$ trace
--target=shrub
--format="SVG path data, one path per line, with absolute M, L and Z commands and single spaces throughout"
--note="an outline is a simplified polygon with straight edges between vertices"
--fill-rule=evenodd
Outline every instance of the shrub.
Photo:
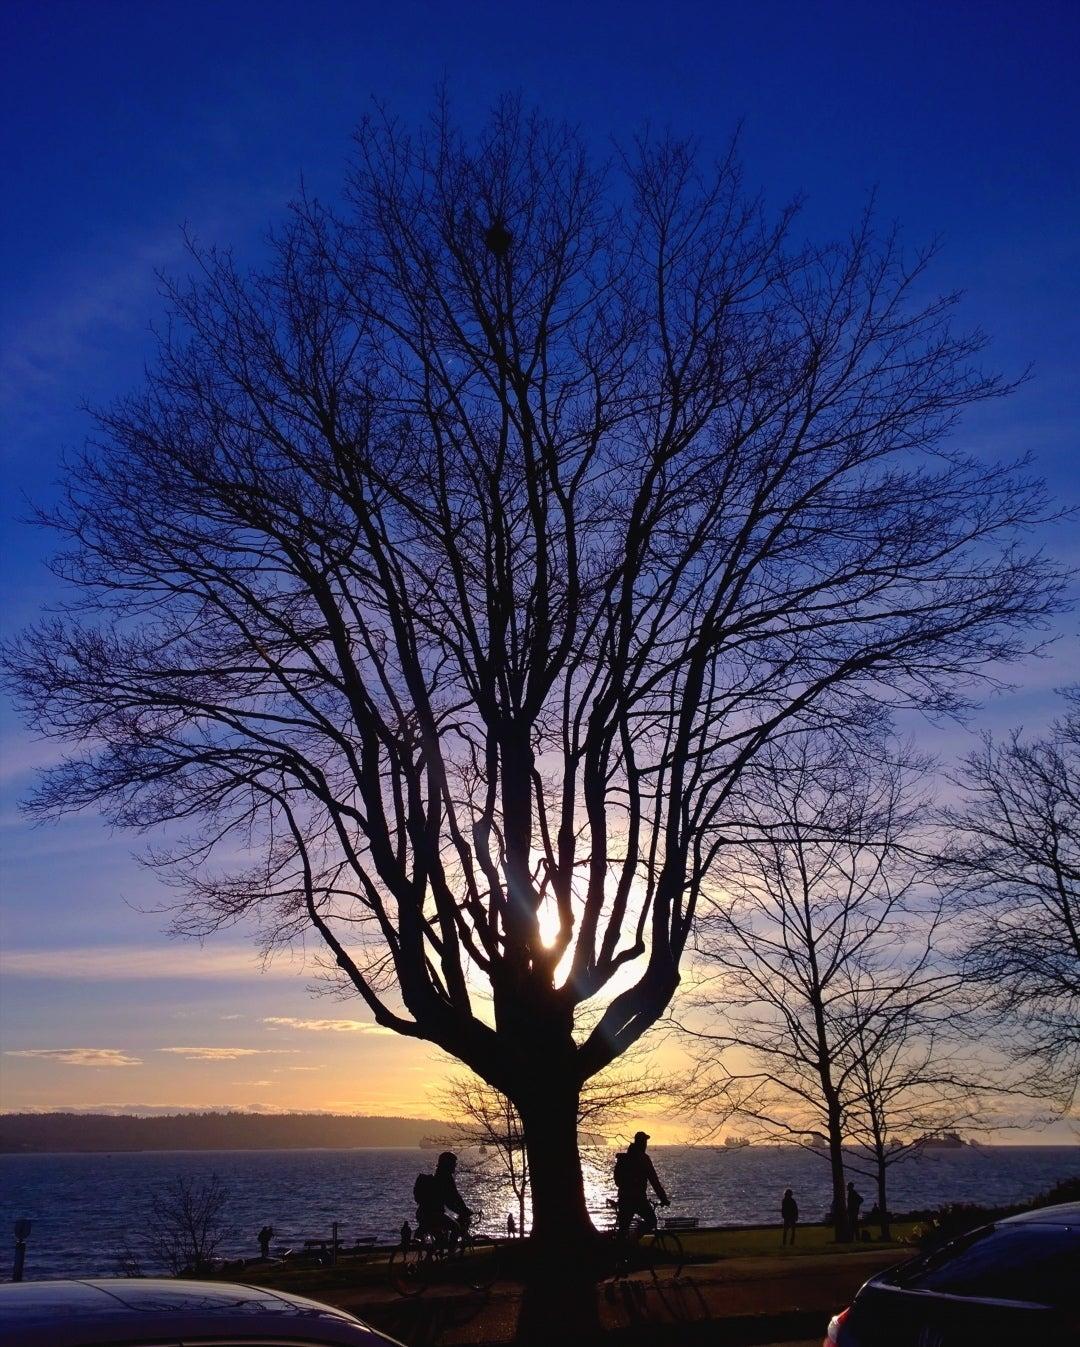
M 1058 1181 L 1048 1190 L 1023 1203 L 994 1207 L 971 1203 L 949 1203 L 932 1212 L 912 1213 L 922 1218 L 911 1234 L 911 1241 L 924 1250 L 936 1248 L 979 1226 L 1027 1211 L 1071 1201 L 1080 1201 L 1080 1177 L 1072 1177 Z

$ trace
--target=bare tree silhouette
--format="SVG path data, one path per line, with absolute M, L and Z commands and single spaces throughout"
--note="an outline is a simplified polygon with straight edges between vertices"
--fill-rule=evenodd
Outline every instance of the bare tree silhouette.
M 951 331 L 952 297 L 926 299 L 925 254 L 906 261 L 895 237 L 876 238 L 868 215 L 843 242 L 816 248 L 792 241 L 790 209 L 774 220 L 743 190 L 735 158 L 704 166 L 688 143 L 642 139 L 611 169 L 594 167 L 579 136 L 505 101 L 471 141 L 441 107 L 418 135 L 387 119 L 363 124 L 340 213 L 303 197 L 272 241 L 272 261 L 249 275 L 227 254 L 192 250 L 196 278 L 167 285 L 171 317 L 143 390 L 98 414 L 98 440 L 71 464 L 65 501 L 49 520 L 67 541 L 56 568 L 82 598 L 9 648 L 6 663 L 33 726 L 72 748 L 34 797 L 38 816 L 96 805 L 120 826 L 183 837 L 150 853 L 182 888 L 179 930 L 201 934 L 254 915 L 269 947 L 306 934 L 324 945 L 332 975 L 387 1028 L 436 1043 L 513 1101 L 525 1125 L 537 1246 L 577 1268 L 574 1251 L 592 1240 L 576 1149 L 580 1087 L 645 1034 L 670 1004 L 703 887 L 724 844 L 727 799 L 764 744 L 794 726 L 865 726 L 898 705 L 951 709 L 986 669 L 1021 653 L 1058 596 L 1055 574 L 1014 540 L 1045 508 L 1024 472 L 973 462 L 944 443 L 961 409 L 1007 390 L 974 366 L 981 338 Z
M 962 969 L 998 1033 L 1003 1033 L 1032 1090 L 1069 1112 L 1075 1106 L 1080 1078 L 1080 689 L 1066 692 L 1070 710 L 1046 737 L 1027 741 L 1018 731 L 997 745 L 989 736 L 967 760 L 958 780 L 967 797 L 964 805 L 944 812 L 950 842 L 942 859 L 947 870 L 960 885 L 969 934 Z
M 955 1032 L 957 977 L 938 941 L 946 904 L 926 883 L 930 868 L 912 854 L 926 811 L 906 781 L 904 763 L 888 756 L 888 744 L 866 734 L 857 756 L 846 741 L 815 736 L 774 740 L 746 771 L 733 802 L 741 814 L 728 825 L 728 865 L 699 914 L 696 992 L 683 1023 L 700 1065 L 690 1078 L 688 1096 L 705 1113 L 724 1120 L 737 1116 L 763 1135 L 786 1140 L 823 1154 L 830 1162 L 836 1239 L 845 1239 L 845 1164 L 852 1164 L 875 1177 L 881 1213 L 887 1212 L 886 1171 L 916 1144 L 921 1133 L 971 1116 L 972 1073 L 965 1070 Z M 847 1152 L 844 1143 L 856 1143 L 871 1162 Z
M 466 1147 L 482 1147 L 483 1154 L 479 1162 L 459 1157 L 459 1170 L 470 1173 L 493 1171 L 508 1184 L 516 1207 L 517 1230 L 524 1235 L 527 1226 L 529 1183 L 528 1157 L 522 1120 L 511 1100 L 476 1076 L 460 1074 L 449 1079 L 436 1095 L 436 1107 L 448 1116 L 447 1124 L 437 1133 L 437 1141 L 449 1148 Z
M 924 976 L 921 959 L 915 959 L 915 983 L 875 1003 L 881 989 L 873 990 L 870 1001 L 855 987 L 854 1037 L 849 1050 L 852 1065 L 846 1079 L 844 1134 L 850 1146 L 845 1155 L 845 1168 L 868 1174 L 875 1184 L 881 1238 L 891 1238 L 887 1180 L 892 1167 L 958 1127 L 980 1130 L 999 1120 L 990 1108 L 996 1095 L 1008 1087 L 990 1061 L 974 1050 L 971 1021 L 961 1013 L 956 976 Z M 933 936 L 934 917 L 927 923 Z
M 170 1181 L 152 1194 L 148 1231 L 148 1252 L 154 1261 L 167 1267 L 174 1275 L 185 1271 L 204 1272 L 210 1268 L 218 1250 L 228 1233 L 224 1214 L 230 1197 L 227 1186 L 216 1173 L 199 1180 L 180 1176 Z

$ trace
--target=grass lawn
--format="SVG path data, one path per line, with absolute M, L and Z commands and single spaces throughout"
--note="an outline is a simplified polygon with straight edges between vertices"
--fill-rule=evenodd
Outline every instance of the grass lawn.
M 875 1231 L 870 1243 L 839 1244 L 834 1241 L 832 1227 L 821 1225 L 798 1225 L 795 1246 L 781 1246 L 781 1227 L 679 1232 L 685 1251 L 696 1258 L 721 1258 L 751 1256 L 772 1256 L 784 1258 L 807 1254 L 835 1253 L 840 1254 L 880 1248 L 906 1248 L 915 1222 L 894 1222 L 892 1228 L 893 1240 L 885 1242 L 877 1240 Z
M 835 1244 L 831 1228 L 820 1225 L 799 1226 L 796 1246 L 782 1247 L 780 1227 L 680 1232 L 687 1259 L 700 1266 L 716 1261 L 742 1257 L 788 1259 L 806 1255 L 834 1254 L 841 1259 L 852 1253 L 896 1248 L 899 1259 L 914 1248 L 901 1242 L 912 1232 L 913 1223 L 900 1222 L 893 1226 L 894 1239 L 888 1243 L 873 1240 L 869 1243 Z M 245 1267 L 242 1272 L 227 1268 L 219 1275 L 333 1302 L 335 1290 L 369 1288 L 373 1291 L 386 1285 L 388 1250 L 358 1259 L 345 1255 L 336 1267 L 319 1267 L 306 1262 Z M 519 1257 L 526 1252 L 527 1241 L 511 1247 Z M 510 1280 L 515 1280 L 512 1260 L 508 1270 Z
M 218 1275 L 225 1280 L 238 1280 L 249 1285 L 259 1285 L 317 1299 L 333 1300 L 332 1291 L 343 1288 L 378 1287 L 387 1285 L 387 1267 L 385 1254 L 371 1260 L 341 1259 L 335 1267 L 324 1267 L 298 1262 L 248 1267 L 239 1273 L 225 1269 Z

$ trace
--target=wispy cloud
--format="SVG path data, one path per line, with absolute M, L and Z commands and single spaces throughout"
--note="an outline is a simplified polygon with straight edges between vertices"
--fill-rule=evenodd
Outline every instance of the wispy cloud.
M 186 942 L 155 946 L 114 946 L 9 950 L 0 957 L 0 964 L 6 977 L 29 977 L 87 981 L 162 979 L 216 979 L 249 978 L 255 974 L 267 977 L 295 979 L 302 968 L 301 962 L 283 958 L 262 969 L 257 956 L 250 946 L 201 946 Z
M 351 1032 L 371 1034 L 394 1034 L 392 1030 L 371 1022 L 352 1019 L 328 1019 L 277 1016 L 263 1018 L 263 1023 L 273 1029 L 287 1028 L 318 1032 Z
M 67 1065 L 86 1067 L 126 1067 L 142 1065 L 142 1060 L 118 1049 L 104 1048 L 73 1047 L 63 1048 L 9 1050 L 4 1054 L 11 1057 L 48 1060 Z
M 282 1049 L 261 1049 L 241 1047 L 201 1046 L 170 1046 L 157 1049 L 160 1053 L 179 1055 L 188 1060 L 209 1061 L 228 1061 L 260 1055 L 279 1055 L 284 1052 L 291 1052 L 296 1050 Z

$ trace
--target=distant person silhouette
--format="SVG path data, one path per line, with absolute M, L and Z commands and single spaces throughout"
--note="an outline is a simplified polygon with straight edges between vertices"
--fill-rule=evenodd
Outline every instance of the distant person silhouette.
M 260 1249 L 260 1254 L 263 1259 L 269 1259 L 270 1255 L 270 1242 L 275 1234 L 274 1228 L 269 1225 L 265 1225 L 260 1230 L 257 1237 Z
M 616 1229 L 619 1238 L 625 1238 L 635 1214 L 641 1221 L 641 1234 L 654 1232 L 657 1225 L 655 1212 L 647 1197 L 647 1189 L 650 1184 L 657 1195 L 662 1206 L 669 1206 L 669 1200 L 646 1149 L 649 1138 L 647 1133 L 639 1131 L 626 1151 L 617 1156 L 613 1176 L 618 1191 Z
M 418 1174 L 413 1192 L 416 1203 L 417 1235 L 430 1234 L 441 1242 L 452 1242 L 467 1230 L 472 1214 L 457 1189 L 455 1178 L 458 1157 L 453 1152 L 444 1152 L 439 1155 L 434 1174 Z M 456 1215 L 447 1215 L 447 1208 Z
M 509 1213 L 507 1217 L 507 1236 L 512 1239 L 516 1236 L 517 1230 L 515 1219 L 512 1213 Z
M 856 1191 L 853 1182 L 849 1181 L 847 1185 L 847 1196 L 846 1200 L 848 1236 L 849 1241 L 854 1242 L 859 1239 L 859 1214 L 863 1201 L 862 1196 Z
M 796 1229 L 798 1218 L 798 1207 L 793 1195 L 793 1190 L 789 1188 L 785 1190 L 781 1204 L 781 1213 L 783 1225 L 782 1240 L 782 1245 L 786 1245 L 788 1241 L 788 1235 L 790 1230 L 790 1243 L 794 1246 Z

